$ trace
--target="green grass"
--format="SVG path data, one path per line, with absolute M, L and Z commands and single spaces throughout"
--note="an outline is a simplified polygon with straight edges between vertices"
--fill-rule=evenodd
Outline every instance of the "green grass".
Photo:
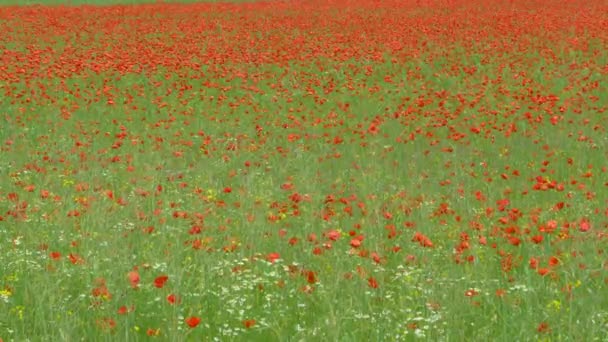
M 244 62 L 236 58 L 195 68 L 165 66 L 140 72 L 86 71 L 48 78 L 30 76 L 34 69 L 16 72 L 37 55 L 12 59 L 4 80 L 0 141 L 0 338 L 4 341 L 135 341 L 153 339 L 168 341 L 402 341 L 419 340 L 462 341 L 600 341 L 608 338 L 606 283 L 606 111 L 608 98 L 603 91 L 605 73 L 597 43 L 576 56 L 564 45 L 568 34 L 554 28 L 555 41 L 528 41 L 513 28 L 512 37 L 498 35 L 492 20 L 480 28 L 496 35 L 472 46 L 463 33 L 418 37 L 432 44 L 415 58 L 384 52 L 384 58 L 327 58 L 271 63 Z M 35 46 L 49 70 L 69 45 L 84 63 L 112 63 L 102 55 L 131 42 L 126 39 L 110 46 L 101 34 L 85 45 L 80 35 L 52 35 L 55 45 L 27 33 L 37 26 L 31 23 L 20 35 L 3 37 L 12 51 L 23 52 Z M 282 30 L 293 23 L 286 21 L 265 31 L 246 20 L 235 25 L 227 13 L 208 14 L 223 25 L 237 47 L 246 42 L 244 31 L 264 32 L 283 52 L 293 45 Z M 163 47 L 180 42 L 169 37 L 183 17 L 176 16 L 157 33 L 131 37 Z M 531 45 L 529 51 L 485 47 L 501 39 Z M 333 25 L 323 22 L 306 29 L 308 37 L 325 37 Z M 540 58 L 534 44 L 551 46 L 558 53 L 555 62 Z M 190 317 L 201 317 L 201 324 L 191 329 L 185 321 Z M 334 12 L 338 19 L 356 20 L 357 15 Z M 141 62 L 137 49 L 130 55 L 116 57 Z M 88 23 L 103 31 L 106 17 Z M 378 46 L 394 43 L 381 31 Z M 169 276 L 163 287 L 155 287 L 155 278 Z M 155 23 L 149 16 L 132 29 Z M 368 25 L 386 26 L 372 17 Z M 538 99 L 551 94 L 559 94 L 559 99 Z M 47 45 L 55 49 L 45 61 Z M 172 305 L 167 298 L 173 293 L 178 299 Z M 135 270 L 140 281 L 129 280 Z M 537 268 L 550 270 L 543 277 Z

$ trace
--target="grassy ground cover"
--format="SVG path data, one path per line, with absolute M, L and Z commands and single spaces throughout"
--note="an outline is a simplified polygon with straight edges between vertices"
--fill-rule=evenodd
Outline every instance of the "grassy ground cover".
M 404 1 L 338 0 L 228 4 L 153 4 L 124 6 L 0 7 L 0 341 L 133 341 L 155 339 L 166 341 L 291 341 L 512 340 L 600 341 L 608 339 L 608 132 L 608 6 L 603 1 Z

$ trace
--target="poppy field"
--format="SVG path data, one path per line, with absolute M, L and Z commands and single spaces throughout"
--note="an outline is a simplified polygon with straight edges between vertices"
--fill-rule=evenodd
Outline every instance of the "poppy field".
M 600 0 L 433 1 L 313 0 L 227 3 L 72 5 L 1 6 L 0 20 L 0 341 L 465 341 L 606 341 L 608 334 L 608 3 Z

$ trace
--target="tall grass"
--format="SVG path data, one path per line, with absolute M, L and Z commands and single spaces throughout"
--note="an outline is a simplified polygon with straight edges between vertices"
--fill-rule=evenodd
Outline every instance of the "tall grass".
M 2 13 L 4 51 L 0 183 L 0 339 L 6 341 L 229 340 L 255 341 L 548 340 L 602 341 L 608 338 L 606 254 L 606 107 L 606 34 L 595 25 L 605 19 L 600 1 L 577 9 L 586 15 L 570 17 L 572 8 L 515 2 L 511 7 L 496 1 L 481 10 L 473 4 L 415 6 L 404 3 L 338 2 L 330 4 L 252 5 L 245 10 L 222 7 L 133 7 L 122 12 L 100 8 L 78 13 L 65 8 L 21 9 Z

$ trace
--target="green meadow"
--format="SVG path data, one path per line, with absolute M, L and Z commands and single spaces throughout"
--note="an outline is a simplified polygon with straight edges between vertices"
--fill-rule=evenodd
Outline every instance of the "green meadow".
M 60 1 L 36 1 L 44 6 L 0 7 L 0 341 L 468 341 L 602 341 L 608 339 L 608 148 L 607 33 L 601 29 L 608 9 L 600 0 L 584 4 L 513 1 L 404 2 L 400 1 L 269 2 L 135 5 L 145 1 L 84 1 L 60 2 L 68 5 L 101 4 L 109 6 L 50 6 Z M 1 5 L 30 3 L 1 1 Z

